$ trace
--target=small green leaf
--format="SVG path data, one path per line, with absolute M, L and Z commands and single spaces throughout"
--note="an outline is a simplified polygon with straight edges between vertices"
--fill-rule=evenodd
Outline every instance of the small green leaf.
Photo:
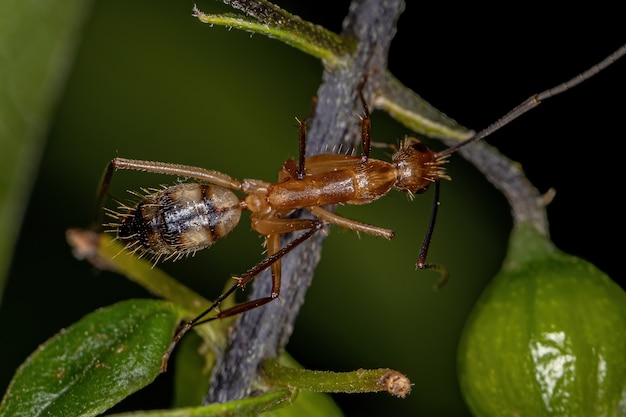
M 129 300 L 95 311 L 68 328 L 61 331 L 38 348 L 18 369 L 0 405 L 0 416 L 23 417 L 48 416 L 60 417 L 93 416 L 98 415 L 131 394 L 151 383 L 159 374 L 162 354 L 170 344 L 174 330 L 183 314 L 182 310 L 167 302 L 152 300 Z
M 304 52 L 325 61 L 326 65 L 333 67 L 345 65 L 344 57 L 350 52 L 354 50 L 355 46 L 352 42 L 320 26 L 313 24 L 287 12 L 272 3 L 264 1 L 250 1 L 230 4 L 235 8 L 242 10 L 248 16 L 229 14 L 207 14 L 194 7 L 193 13 L 201 22 L 213 25 L 218 25 L 257 33 L 280 40 L 286 44 L 299 49 Z

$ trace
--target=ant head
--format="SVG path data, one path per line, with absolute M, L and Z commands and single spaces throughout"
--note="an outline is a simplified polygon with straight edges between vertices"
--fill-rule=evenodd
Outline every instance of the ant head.
M 446 163 L 447 156 L 440 156 L 431 150 L 416 138 L 412 137 L 407 137 L 401 143 L 398 150 L 392 155 L 392 160 L 397 172 L 398 178 L 395 188 L 409 193 L 409 195 L 418 194 L 426 191 L 431 184 L 442 179 L 451 179 L 445 174 L 445 170 L 442 165 Z

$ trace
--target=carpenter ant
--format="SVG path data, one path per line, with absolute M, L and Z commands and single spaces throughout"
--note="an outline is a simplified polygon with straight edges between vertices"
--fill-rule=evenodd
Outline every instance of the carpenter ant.
M 434 205 L 416 265 L 420 269 L 434 269 L 446 276 L 445 268 L 425 262 L 437 215 L 441 179 L 448 179 L 443 166 L 450 155 L 471 143 L 482 139 L 536 106 L 542 101 L 564 92 L 596 74 L 626 53 L 626 44 L 595 66 L 564 83 L 529 98 L 493 124 L 463 142 L 438 152 L 433 152 L 417 139 L 410 137 L 401 142 L 389 162 L 370 158 L 371 139 L 370 135 L 371 121 L 368 107 L 362 92 L 367 75 L 359 86 L 358 95 L 364 106 L 361 121 L 362 154 L 358 156 L 333 154 L 305 155 L 306 123 L 298 120 L 300 128 L 298 162 L 290 159 L 285 162 L 275 183 L 252 179 L 236 180 L 223 173 L 197 167 L 160 162 L 115 158 L 109 164 L 102 181 L 99 193 L 99 204 L 104 200 L 114 172 L 121 169 L 172 175 L 198 180 L 198 183 L 183 183 L 156 190 L 146 190 L 141 202 L 134 206 L 121 206 L 122 213 L 108 211 L 119 222 L 108 224 L 116 230 L 118 239 L 126 244 L 126 248 L 141 255 L 151 254 L 155 263 L 162 259 L 177 259 L 208 247 L 229 233 L 239 222 L 242 210 L 249 210 L 252 229 L 264 236 L 268 257 L 237 278 L 237 283 L 217 298 L 211 306 L 195 318 L 183 325 L 164 354 L 161 372 L 166 370 L 168 359 L 179 341 L 192 327 L 206 322 L 239 314 L 275 300 L 280 295 L 281 258 L 328 224 L 390 239 L 394 236 L 394 231 L 342 217 L 322 207 L 340 204 L 367 204 L 385 195 L 393 188 L 406 192 L 410 197 L 424 192 L 433 184 L 435 188 Z M 272 287 L 269 295 L 239 304 L 207 317 L 221 302 L 238 288 L 242 288 L 267 267 L 271 269 Z M 299 209 L 306 209 L 313 215 L 313 219 L 294 219 L 287 216 Z M 282 248 L 280 240 L 281 234 L 303 231 L 300 235 Z M 232 190 L 246 194 L 241 200 Z

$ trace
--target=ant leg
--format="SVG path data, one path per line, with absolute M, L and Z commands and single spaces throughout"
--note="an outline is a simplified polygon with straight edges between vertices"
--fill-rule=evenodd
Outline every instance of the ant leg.
M 166 371 L 169 358 L 184 335 L 193 327 L 214 320 L 232 316 L 242 313 L 263 305 L 277 298 L 280 293 L 280 282 L 281 278 L 280 265 L 281 258 L 308 239 L 323 227 L 324 222 L 318 220 L 300 219 L 295 220 L 297 224 L 291 219 L 274 219 L 283 221 L 285 231 L 291 226 L 288 232 L 305 229 L 306 231 L 280 249 L 280 235 L 287 232 L 275 233 L 267 236 L 268 257 L 239 277 L 235 277 L 238 282 L 217 298 L 210 307 L 193 319 L 185 323 L 181 329 L 176 333 L 170 345 L 162 357 L 161 373 Z M 248 301 L 225 310 L 212 317 L 205 317 L 214 310 L 229 296 L 239 288 L 243 287 L 260 273 L 272 266 L 272 287 L 270 296 Z
M 306 149 L 306 121 L 304 122 L 297 119 L 299 126 L 299 153 L 298 168 L 296 174 L 297 179 L 302 180 L 305 176 L 305 171 Z
M 369 75 L 365 75 L 358 87 L 358 94 L 363 106 L 363 116 L 361 116 L 361 134 L 363 150 L 361 161 L 364 162 L 368 160 L 371 148 L 371 121 L 369 109 L 364 97 L 363 92 L 364 87 Z M 306 155 L 306 125 L 314 115 L 316 100 L 314 99 L 311 116 L 304 121 L 302 121 L 296 118 L 299 124 L 299 153 L 298 168 L 296 172 L 297 179 L 303 179 L 306 173 L 305 169 Z
M 368 160 L 371 148 L 371 121 L 370 114 L 368 106 L 364 97 L 363 90 L 366 82 L 369 77 L 369 74 L 366 74 L 363 78 L 361 82 L 358 87 L 358 94 L 361 101 L 363 105 L 363 115 L 361 118 L 361 133 L 362 143 L 363 149 L 362 162 L 366 162 Z
M 437 290 L 444 286 L 448 280 L 449 275 L 447 269 L 443 265 L 433 264 L 427 264 L 426 260 L 435 225 L 439 207 L 440 205 L 440 181 L 435 181 L 435 196 L 428 227 L 420 250 L 416 267 L 420 269 L 429 269 L 437 271 L 440 275 L 439 279 L 434 283 L 434 289 Z
M 227 175 L 220 172 L 193 166 L 152 161 L 147 161 L 121 158 L 117 157 L 111 161 L 107 170 L 107 175 L 110 170 L 130 170 L 183 177 L 196 179 L 197 180 L 226 188 L 237 190 L 241 190 L 241 183 Z
M 317 99 L 315 96 L 312 100 L 311 114 L 309 116 L 306 120 L 302 121 L 296 118 L 299 124 L 299 158 L 298 169 L 296 173 L 297 179 L 303 179 L 306 173 L 305 171 L 306 149 L 306 129 L 307 124 L 311 121 L 314 116 L 317 103 Z
M 309 207 L 308 209 L 314 216 L 326 222 L 348 229 L 358 232 L 361 232 L 382 237 L 389 240 L 395 236 L 395 232 L 391 230 L 367 224 L 340 216 L 319 206 Z

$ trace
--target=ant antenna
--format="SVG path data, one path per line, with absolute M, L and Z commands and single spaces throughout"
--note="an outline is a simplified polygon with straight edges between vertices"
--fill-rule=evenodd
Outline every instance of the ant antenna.
M 598 73 L 619 59 L 626 54 L 626 45 L 622 45 L 619 49 L 614 52 L 597 64 L 582 73 L 563 83 L 528 98 L 508 113 L 486 128 L 480 131 L 470 138 L 453 146 L 436 153 L 437 157 L 441 158 L 456 152 L 463 147 L 488 136 L 509 123 L 523 114 L 536 107 L 543 101 L 553 97 L 566 91 L 585 81 Z
M 481 140 L 537 106 L 543 101 L 562 93 L 576 86 L 597 74 L 626 54 L 626 45 L 622 45 L 620 48 L 595 65 L 571 79 L 556 86 L 534 95 L 525 100 L 498 120 L 468 139 L 434 154 L 435 158 L 440 161 L 464 147 L 474 142 Z M 435 196 L 428 227 L 421 246 L 416 267 L 420 269 L 430 269 L 439 273 L 440 277 L 433 286 L 435 290 L 440 289 L 448 280 L 448 271 L 444 266 L 436 264 L 426 264 L 426 258 L 432 237 L 440 203 L 440 182 L 438 178 L 434 181 L 435 189 Z

